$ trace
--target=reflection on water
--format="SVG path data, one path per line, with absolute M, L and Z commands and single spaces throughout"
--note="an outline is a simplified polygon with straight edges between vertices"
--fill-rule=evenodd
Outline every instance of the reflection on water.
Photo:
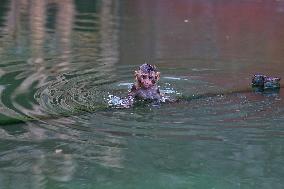
M 284 1 L 217 1 L 179 1 L 175 2 L 167 0 L 151 2 L 140 0 L 118 1 L 108 0 L 87 0 L 83 1 L 71 0 L 5 0 L 0 2 L 0 139 L 0 188 L 175 188 L 282 188 L 283 184 L 283 119 L 283 91 L 275 92 L 253 92 L 250 88 L 250 79 L 255 72 L 279 77 L 283 76 L 284 24 Z M 164 104 L 158 107 L 146 104 L 128 109 L 110 109 L 107 104 L 107 97 L 111 95 L 123 97 L 133 81 L 133 70 L 144 61 L 157 65 L 162 74 L 160 85 L 161 90 L 169 95 L 182 95 L 187 99 L 178 103 Z M 195 97 L 204 94 L 217 94 L 204 96 L 200 98 Z

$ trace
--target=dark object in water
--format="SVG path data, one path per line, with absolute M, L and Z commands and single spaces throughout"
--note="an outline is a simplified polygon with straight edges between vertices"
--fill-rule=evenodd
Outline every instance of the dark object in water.
M 271 77 L 260 74 L 255 74 L 252 78 L 252 86 L 256 88 L 259 88 L 260 90 L 273 89 L 271 90 L 275 89 L 279 89 L 280 87 L 280 79 L 282 78 L 276 77 Z

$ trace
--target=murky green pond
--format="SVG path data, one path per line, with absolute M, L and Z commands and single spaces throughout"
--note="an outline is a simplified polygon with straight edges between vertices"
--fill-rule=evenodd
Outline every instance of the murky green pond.
M 155 1 L 133 0 L 122 1 L 102 0 L 1 0 L 0 5 L 0 188 L 7 189 L 120 189 L 146 188 L 201 189 L 282 189 L 284 185 L 284 91 L 264 93 L 254 93 L 250 88 L 250 79 L 255 72 L 275 76 L 284 77 L 284 0 L 263 1 L 259 0 L 216 1 L 206 0 L 179 1 L 163 0 Z M 160 89 L 169 95 L 189 97 L 210 93 L 215 95 L 158 106 L 147 105 L 123 109 L 108 108 L 108 99 L 111 94 L 120 97 L 125 96 L 133 80 L 133 71 L 144 62 L 155 64 L 161 72 Z

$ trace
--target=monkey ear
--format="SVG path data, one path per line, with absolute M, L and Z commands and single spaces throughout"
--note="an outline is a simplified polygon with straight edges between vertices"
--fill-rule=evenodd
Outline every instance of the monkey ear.
M 157 82 L 160 78 L 160 72 L 158 72 L 156 74 L 157 78 Z
M 135 77 L 138 77 L 139 75 L 139 71 L 135 71 L 134 74 Z
M 135 71 L 134 75 L 136 80 L 137 80 L 139 76 L 139 72 L 137 71 Z

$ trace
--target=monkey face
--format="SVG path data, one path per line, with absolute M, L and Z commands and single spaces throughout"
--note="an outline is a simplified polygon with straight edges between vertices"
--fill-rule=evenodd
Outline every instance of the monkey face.
M 155 85 L 156 85 L 156 84 L 159 79 L 159 72 L 153 72 L 153 71 L 149 73 L 137 72 L 136 73 L 136 79 L 142 88 L 146 88 L 144 89 L 150 88 Z

